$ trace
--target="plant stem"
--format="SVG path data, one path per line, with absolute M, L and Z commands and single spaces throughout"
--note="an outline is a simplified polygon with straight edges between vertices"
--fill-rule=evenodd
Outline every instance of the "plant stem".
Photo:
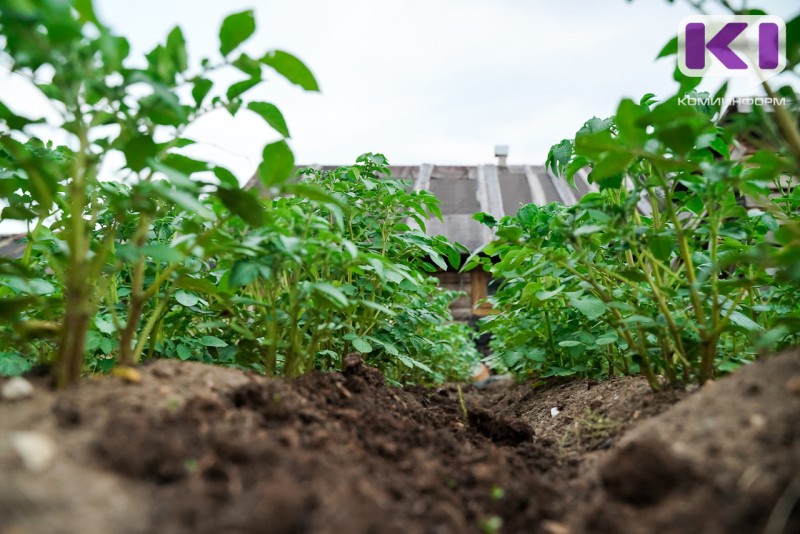
M 149 337 L 154 327 L 158 322 L 165 307 L 166 307 L 167 301 L 163 299 L 156 307 L 150 316 L 142 332 L 140 333 L 139 338 L 134 351 L 133 358 L 135 362 L 138 362 L 144 350 L 145 344 Z
M 140 256 L 133 267 L 131 276 L 130 299 L 128 314 L 125 327 L 120 334 L 120 366 L 133 366 L 136 362 L 136 354 L 132 345 L 146 299 L 143 287 L 146 262 L 144 256 Z M 149 217 L 141 215 L 134 239 L 134 244 L 138 249 L 145 244 L 150 225 Z
M 70 204 L 70 211 L 67 215 L 67 235 L 68 253 L 65 289 L 65 313 L 56 360 L 57 381 L 60 388 L 74 384 L 79 380 L 84 357 L 85 343 L 90 315 L 89 304 L 91 283 L 87 270 L 88 244 L 86 238 L 86 226 L 83 211 L 87 203 L 87 154 L 89 147 L 87 128 L 79 113 L 80 104 L 75 102 L 76 126 L 80 144 L 74 163 L 72 177 L 68 189 Z

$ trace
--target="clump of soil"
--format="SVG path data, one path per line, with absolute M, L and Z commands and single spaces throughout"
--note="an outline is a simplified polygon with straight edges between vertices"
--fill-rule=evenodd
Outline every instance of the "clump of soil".
M 719 532 L 761 532 L 772 534 L 800 532 L 800 355 L 792 353 L 759 361 L 721 380 L 707 384 L 700 391 L 674 406 L 658 417 L 644 422 L 631 430 L 598 471 L 603 489 L 590 493 L 593 499 L 575 530 L 586 532 L 677 532 L 694 533 Z
M 338 532 L 548 532 L 758 532 L 769 526 L 775 532 L 800 530 L 800 508 L 792 501 L 800 468 L 800 356 L 790 353 L 757 363 L 690 395 L 680 390 L 653 394 L 640 378 L 622 378 L 602 383 L 582 381 L 536 386 L 462 387 L 466 415 L 456 386 L 399 389 L 385 386 L 382 376 L 355 356 L 346 357 L 342 373 L 313 374 L 291 381 L 275 380 L 235 370 L 177 361 L 158 361 L 140 368 L 142 380 L 134 384 L 110 377 L 92 379 L 69 391 L 52 393 L 40 378 L 34 398 L 0 406 L 0 532 L 169 533 Z M 58 450 L 50 468 L 35 473 L 25 468 L 6 437 L 22 430 L 52 438 Z

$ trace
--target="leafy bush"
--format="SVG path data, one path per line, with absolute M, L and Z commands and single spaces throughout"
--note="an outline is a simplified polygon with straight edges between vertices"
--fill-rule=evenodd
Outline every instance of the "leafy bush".
M 407 193 L 408 184 L 388 177 L 391 173 L 383 156 L 366 154 L 355 165 L 328 172 L 306 170 L 303 182 L 290 185 L 299 195 L 267 199 L 263 222 L 253 228 L 241 217 L 205 221 L 180 206 L 159 200 L 159 209 L 141 247 L 149 252 L 141 270 L 132 261 L 105 279 L 97 295 L 97 312 L 87 336 L 88 366 L 95 371 L 109 371 L 120 357 L 120 333 L 127 325 L 132 288 L 141 283 L 146 292 L 133 342 L 133 359 L 170 357 L 230 365 L 292 376 L 314 369 L 337 369 L 344 353 L 360 351 L 394 382 L 427 382 L 466 378 L 479 359 L 468 327 L 452 323 L 449 306 L 456 293 L 442 289 L 425 271 L 436 270 L 429 261 L 445 266 L 444 256 L 459 265 L 461 250 L 440 237 L 432 238 L 404 223 L 410 217 L 422 225 L 431 212 L 438 213 L 438 200 L 426 192 Z M 47 308 L 29 309 L 15 331 L 1 331 L 32 357 L 46 363 L 53 342 L 37 337 L 24 344 L 18 333 L 33 324 L 57 326 L 64 284 L 47 272 L 60 245 L 58 237 L 45 227 L 34 244 L 29 261 L 29 280 L 6 277 L 47 291 L 53 300 Z M 119 259 L 133 254 L 138 225 L 135 220 L 117 232 L 112 248 Z M 177 254 L 185 236 L 214 229 L 213 237 Z M 202 197 L 197 200 L 207 211 L 224 216 L 225 208 L 218 198 Z M 124 197 L 130 194 L 128 186 L 113 184 L 115 193 Z M 22 370 L 19 355 L 5 364 Z
M 772 350 L 796 343 L 799 319 L 800 239 L 798 212 L 800 191 L 791 177 L 800 175 L 800 135 L 798 131 L 798 97 L 789 85 L 776 92 L 765 82 L 767 95 L 786 97 L 789 106 L 777 106 L 770 115 L 758 108 L 744 118 L 725 123 L 717 121 L 721 110 L 713 105 L 688 105 L 686 97 L 711 98 L 693 91 L 701 78 L 686 78 L 676 71 L 679 92 L 661 102 L 646 94 L 639 102 L 624 98 L 613 118 L 588 120 L 573 138 L 552 146 L 547 167 L 571 181 L 578 170 L 590 167 L 589 178 L 600 190 L 586 195 L 575 207 L 526 205 L 515 216 L 496 221 L 485 213 L 475 217 L 496 230 L 497 239 L 482 251 L 489 257 L 470 259 L 466 268 L 480 264 L 504 282 L 491 300 L 500 313 L 484 319 L 482 328 L 493 333 L 494 364 L 523 375 L 564 376 L 610 376 L 617 373 L 642 373 L 656 390 L 660 374 L 672 382 L 709 379 L 752 359 L 759 351 Z M 730 149 L 754 129 L 770 133 L 758 136 L 760 148 L 745 159 L 731 157 Z M 714 97 L 724 97 L 726 85 Z M 745 197 L 756 206 L 748 210 Z
M 466 327 L 446 325 L 452 321 L 448 306 L 456 294 L 442 289 L 425 271 L 435 271 L 429 260 L 445 268 L 444 257 L 458 265 L 461 251 L 441 237 L 429 237 L 405 224 L 410 218 L 422 225 L 431 212 L 438 214 L 438 201 L 429 192 L 408 192 L 409 184 L 389 178 L 391 172 L 383 155 L 366 154 L 353 166 L 325 172 L 308 169 L 303 172 L 302 190 L 306 196 L 283 197 L 268 202 L 267 222 L 259 229 L 249 230 L 243 221 L 224 227 L 209 270 L 197 273 L 193 284 L 209 286 L 207 279 L 215 281 L 203 293 L 215 295 L 216 304 L 204 308 L 213 314 L 199 324 L 223 326 L 215 335 L 238 350 L 230 361 L 292 376 L 309 370 L 337 368 L 344 353 L 358 351 L 396 382 L 440 380 L 462 374 L 479 360 Z M 454 352 L 448 359 L 436 354 L 450 345 Z M 452 365 L 460 360 L 466 362 L 461 369 Z
M 279 108 L 268 102 L 245 102 L 246 93 L 261 82 L 264 69 L 271 69 L 306 90 L 318 90 L 316 80 L 300 60 L 279 49 L 255 58 L 237 50 L 256 29 L 250 10 L 229 16 L 220 24 L 218 57 L 202 59 L 198 70 L 189 61 L 180 27 L 146 55 L 146 65 L 133 67 L 126 38 L 115 35 L 96 18 L 90 1 L 27 0 L 7 2 L 0 9 L 0 27 L 5 59 L 59 110 L 63 123 L 54 126 L 69 146 L 55 146 L 30 136 L 30 126 L 41 121 L 20 116 L 0 102 L 0 198 L 7 202 L 1 218 L 28 221 L 27 246 L 22 260 L 0 262 L 1 374 L 19 374 L 33 362 L 54 363 L 61 386 L 76 382 L 85 364 L 98 371 L 136 363 L 143 357 L 177 357 L 237 365 L 290 375 L 337 366 L 343 353 L 352 349 L 366 354 L 394 380 L 439 380 L 454 375 L 442 353 L 443 347 L 462 349 L 469 344 L 468 332 L 458 327 L 435 328 L 449 320 L 448 295 L 419 270 L 432 270 L 426 259 L 444 267 L 443 256 L 458 263 L 460 251 L 443 239 L 431 239 L 404 226 L 404 220 L 438 214 L 437 201 L 430 195 L 409 192 L 398 181 L 377 179 L 376 173 L 389 173 L 383 156 L 367 155 L 355 166 L 293 182 L 294 158 L 285 139 L 265 146 L 257 174 L 268 198 L 243 190 L 230 170 L 188 156 L 183 149 L 195 143 L 184 135 L 186 128 L 205 113 L 224 109 L 233 115 L 245 109 L 259 115 L 284 139 L 290 134 Z M 237 71 L 245 78 L 222 88 L 214 74 L 222 69 Z M 99 178 L 116 161 L 125 161 L 111 182 Z M 463 361 L 474 361 L 474 352 L 465 351 Z

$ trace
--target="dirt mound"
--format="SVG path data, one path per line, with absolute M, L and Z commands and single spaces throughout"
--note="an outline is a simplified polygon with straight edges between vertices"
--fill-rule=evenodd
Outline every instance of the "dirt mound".
M 732 532 L 774 534 L 800 532 L 800 355 L 794 353 L 759 361 L 724 379 L 708 384 L 697 393 L 667 411 L 632 430 L 598 471 L 600 491 L 593 493 L 594 501 L 577 528 L 588 532 L 630 533 L 665 532 L 685 533 Z
M 796 506 L 800 452 L 800 356 L 786 355 L 763 361 L 691 394 L 676 391 L 653 395 L 638 377 L 602 382 L 577 381 L 536 387 L 495 385 L 485 390 L 463 387 L 464 412 L 458 387 L 396 389 L 385 385 L 379 373 L 348 356 L 342 373 L 312 374 L 293 381 L 273 380 L 239 371 L 176 361 L 159 361 L 141 368 L 141 381 L 132 383 L 109 377 L 90 380 L 73 390 L 53 394 L 39 382 L 33 398 L 0 406 L 0 532 L 163 533 L 206 532 L 404 532 L 758 532 L 768 525 L 775 532 L 800 530 L 800 509 Z M 36 473 L 25 468 L 7 437 L 22 429 L 54 440 L 57 452 L 51 466 Z

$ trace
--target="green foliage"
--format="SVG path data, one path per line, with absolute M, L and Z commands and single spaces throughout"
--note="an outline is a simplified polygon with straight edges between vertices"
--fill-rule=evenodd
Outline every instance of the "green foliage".
M 42 121 L 15 115 L 5 103 L 0 103 L 0 198 L 8 204 L 1 217 L 29 221 L 28 247 L 22 260 L 8 269 L 0 291 L 2 317 L 25 339 L 44 333 L 55 338 L 55 359 L 42 344 L 36 347 L 39 360 L 55 361 L 61 385 L 75 382 L 81 370 L 85 351 L 118 352 L 119 363 L 131 365 L 142 353 L 140 334 L 154 325 L 141 324 L 143 313 L 153 302 L 166 307 L 159 298 L 166 284 L 176 284 L 187 275 L 185 260 L 192 257 L 205 262 L 220 229 L 235 214 L 256 226 L 265 222 L 264 207 L 249 193 L 242 191 L 231 172 L 185 155 L 180 150 L 194 143 L 182 135 L 187 127 L 206 113 L 223 110 L 236 115 L 247 92 L 261 82 L 263 67 L 269 67 L 311 91 L 317 89 L 313 76 L 297 59 L 281 51 L 267 52 L 260 61 L 233 52 L 255 32 L 254 13 L 247 11 L 226 17 L 220 29 L 220 57 L 201 59 L 198 69 L 190 62 L 181 28 L 177 27 L 137 65 L 126 39 L 115 34 L 97 19 L 91 1 L 30 0 L 7 3 L 0 10 L 0 31 L 4 44 L 3 55 L 14 71 L 32 79 L 31 88 L 47 98 L 61 115 L 61 124 L 54 125 L 70 147 L 45 144 L 29 135 L 29 126 Z M 282 141 L 267 146 L 258 172 L 277 195 L 293 170 L 293 159 L 289 145 Z M 247 106 L 285 137 L 289 132 L 280 111 L 272 104 L 252 102 Z M 125 186 L 99 180 L 99 170 L 120 156 L 125 163 L 115 178 L 131 185 Z M 215 72 L 223 69 L 240 71 L 248 78 L 225 88 L 216 86 Z M 108 332 L 89 330 L 110 291 L 112 305 L 102 323 Z M 160 239 L 167 220 L 180 240 Z M 115 294 L 120 277 L 127 278 L 127 293 Z M 44 311 L 32 314 L 23 304 L 35 304 Z M 216 194 L 223 204 L 208 201 L 208 194 Z M 32 281 L 30 271 L 38 273 Z
M 120 335 L 130 323 L 130 299 L 137 286 L 144 295 L 136 328 L 132 333 L 134 359 L 174 357 L 292 376 L 314 369 L 338 369 L 343 355 L 356 350 L 395 383 L 424 383 L 467 378 L 479 359 L 470 328 L 453 322 L 448 306 L 457 294 L 443 289 L 427 273 L 436 269 L 430 262 L 451 258 L 457 266 L 462 250 L 443 239 L 429 237 L 405 224 L 410 218 L 422 220 L 438 210 L 438 201 L 427 192 L 409 192 L 409 184 L 389 178 L 390 171 L 383 156 L 366 154 L 355 165 L 328 172 L 303 170 L 303 181 L 284 185 L 292 194 L 264 200 L 242 192 L 262 209 L 263 222 L 251 225 L 248 210 L 239 216 L 225 217 L 227 201 L 218 194 L 196 198 L 210 218 L 203 218 L 196 209 L 155 199 L 154 216 L 140 245 L 134 244 L 141 227 L 136 217 L 117 227 L 111 247 L 113 258 L 98 289 L 96 311 L 86 336 L 87 368 L 99 372 L 110 370 L 121 357 Z M 20 294 L 51 298 L 47 308 L 27 308 L 14 329 L 0 330 L 9 345 L 19 347 L 20 353 L 5 355 L 0 372 L 18 375 L 36 361 L 47 363 L 57 340 L 43 335 L 21 336 L 21 325 L 51 325 L 55 331 L 63 311 L 64 281 L 47 272 L 64 245 L 58 233 L 42 227 L 30 253 L 26 277 L 0 277 L 0 282 Z M 136 188 L 118 184 L 105 184 L 106 193 L 129 199 Z M 97 215 L 101 227 L 111 224 L 115 213 L 103 211 Z
M 426 193 L 409 193 L 406 184 L 387 178 L 390 172 L 383 155 L 366 154 L 356 165 L 328 173 L 306 170 L 302 181 L 289 180 L 295 172 L 293 152 L 284 139 L 265 146 L 257 174 L 268 195 L 265 200 L 242 188 L 231 171 L 187 156 L 180 150 L 194 142 L 182 136 L 186 127 L 206 113 L 222 109 L 234 115 L 242 106 L 260 116 L 285 139 L 290 134 L 283 116 L 274 103 L 242 101 L 246 93 L 261 82 L 265 65 L 306 90 L 319 90 L 315 78 L 300 60 L 285 51 L 270 51 L 257 60 L 235 52 L 256 30 L 252 11 L 227 16 L 219 30 L 220 57 L 202 59 L 200 70 L 192 70 L 180 27 L 146 55 L 146 65 L 131 68 L 128 43 L 97 21 L 90 1 L 29 0 L 0 9 L 0 28 L 13 69 L 34 78 L 34 86 L 62 111 L 61 131 L 74 141 L 72 148 L 52 146 L 25 134 L 35 121 L 19 116 L 0 103 L 0 120 L 10 131 L 0 137 L 0 197 L 8 202 L 1 216 L 29 221 L 26 252 L 20 261 L 3 263 L 0 275 L 0 311 L 6 321 L 0 335 L 4 345 L 18 350 L 1 354 L 0 374 L 20 374 L 34 362 L 56 363 L 61 384 L 74 382 L 84 367 L 97 372 L 138 362 L 141 358 L 172 357 L 232 365 L 292 376 L 314 369 L 334 369 L 349 350 L 358 351 L 395 381 L 436 381 L 467 376 L 478 359 L 468 328 L 450 323 L 449 304 L 455 295 L 442 289 L 425 273 L 446 267 L 445 257 L 457 266 L 462 251 L 441 238 L 431 238 L 409 228 L 405 221 L 440 216 L 437 199 Z M 119 181 L 100 181 L 97 170 L 114 154 L 125 158 Z M 239 70 L 247 78 L 226 88 L 217 86 L 213 73 L 219 69 Z
M 488 257 L 472 259 L 504 282 L 491 300 L 500 313 L 484 319 L 482 329 L 493 332 L 494 365 L 522 375 L 603 377 L 619 373 L 644 373 L 653 388 L 659 388 L 658 374 L 673 382 L 706 380 L 752 359 L 760 352 L 798 343 L 800 248 L 798 214 L 800 191 L 789 176 L 798 176 L 800 161 L 793 156 L 799 147 L 792 144 L 797 127 L 797 97 L 785 87 L 791 106 L 768 116 L 760 108 L 742 119 L 720 122 L 717 107 L 687 105 L 680 94 L 657 103 L 648 94 L 638 103 L 625 98 L 612 119 L 591 119 L 570 139 L 553 146 L 548 157 L 547 167 L 571 181 L 579 169 L 590 168 L 589 178 L 600 190 L 586 194 L 577 205 L 524 206 L 515 216 L 496 221 L 481 213 L 475 218 L 495 229 L 497 239 L 483 250 Z M 758 137 L 763 148 L 744 159 L 732 159 L 730 149 L 754 131 L 772 132 Z M 780 113 L 792 113 L 792 121 L 780 123 Z
M 367 362 L 382 369 L 390 380 L 397 382 L 423 382 L 466 377 L 479 359 L 466 326 L 451 324 L 449 305 L 455 295 L 438 287 L 435 280 L 424 273 L 436 270 L 430 262 L 443 263 L 442 258 L 460 259 L 460 250 L 442 238 L 432 238 L 406 225 L 409 219 L 425 220 L 431 212 L 438 213 L 438 200 L 426 192 L 408 192 L 409 184 L 389 178 L 390 170 L 382 155 L 366 154 L 353 166 L 325 172 L 308 169 L 302 171 L 303 182 L 292 184 L 290 190 L 304 194 L 268 201 L 267 224 L 256 230 L 232 224 L 222 230 L 230 241 L 219 243 L 212 271 L 201 275 L 218 281 L 219 313 L 230 316 L 219 335 L 249 357 L 260 355 L 250 364 L 267 372 L 294 375 L 313 369 L 329 369 L 339 367 L 342 355 L 354 350 L 363 354 Z

